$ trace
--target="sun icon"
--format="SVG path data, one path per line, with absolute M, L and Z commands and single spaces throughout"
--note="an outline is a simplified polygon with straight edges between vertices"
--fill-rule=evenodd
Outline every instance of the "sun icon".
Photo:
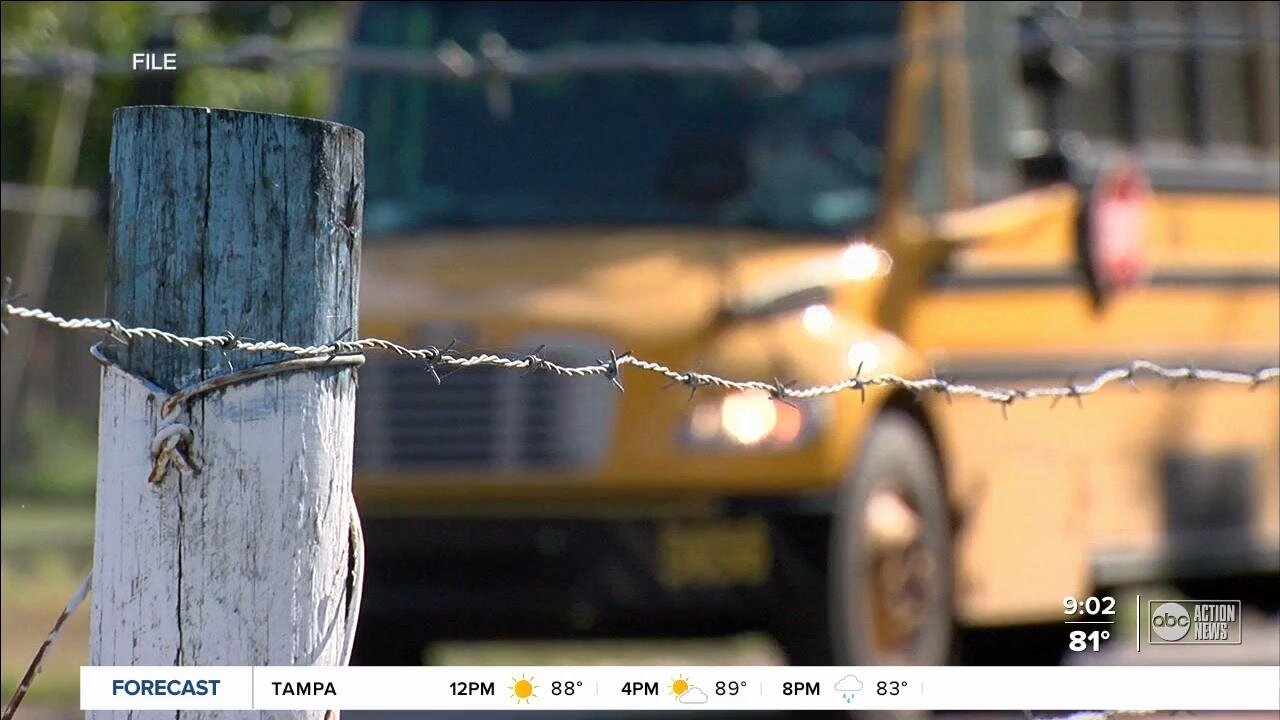
M 686 693 L 690 688 L 688 680 L 685 676 L 681 675 L 673 679 L 670 688 L 671 694 L 678 699 L 678 698 Z
M 512 678 L 513 685 L 508 689 L 512 692 L 511 697 L 516 700 L 517 704 L 521 702 L 528 704 L 531 698 L 537 698 L 534 692 L 538 686 L 533 684 L 533 677 L 526 678 L 523 673 L 519 678 Z

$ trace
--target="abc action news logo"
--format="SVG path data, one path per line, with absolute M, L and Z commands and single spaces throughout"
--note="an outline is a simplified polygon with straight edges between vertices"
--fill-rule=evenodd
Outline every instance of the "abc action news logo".
M 1148 644 L 1241 644 L 1241 600 L 1150 600 L 1148 608 Z

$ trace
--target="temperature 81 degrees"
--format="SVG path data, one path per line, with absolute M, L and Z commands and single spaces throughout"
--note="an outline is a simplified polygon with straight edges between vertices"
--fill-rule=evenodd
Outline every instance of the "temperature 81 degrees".
M 1074 630 L 1069 633 L 1069 640 L 1068 647 L 1070 651 L 1075 652 L 1089 651 L 1094 652 L 1099 651 L 1102 643 L 1110 638 L 1111 634 L 1110 630 L 1094 630 L 1090 631 Z

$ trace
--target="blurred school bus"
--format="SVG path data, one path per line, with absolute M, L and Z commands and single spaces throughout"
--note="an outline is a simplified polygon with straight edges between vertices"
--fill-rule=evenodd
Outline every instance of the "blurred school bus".
M 736 378 L 822 383 L 885 373 L 1015 388 L 1068 382 L 1138 358 L 1174 365 L 1254 370 L 1280 356 L 1280 205 L 1277 201 L 1277 3 L 1095 3 L 439 3 L 363 3 L 353 16 L 355 45 L 435 50 L 459 77 L 357 70 L 345 75 L 337 115 L 366 131 L 368 176 L 361 332 L 457 349 L 588 363 L 622 350 L 675 367 Z M 1273 602 L 1280 559 L 1280 394 L 1273 383 L 1259 388 L 1141 380 L 1058 405 L 925 396 L 879 387 L 784 405 L 763 394 L 663 388 L 662 379 L 624 368 L 622 394 L 607 380 L 475 368 L 434 380 L 420 361 L 370 363 L 360 374 L 356 484 L 371 552 L 359 654 L 365 662 L 418 662 L 423 644 L 436 639 L 611 635 L 705 635 L 764 628 L 798 663 L 946 663 L 962 638 L 1056 623 L 1041 647 L 1064 650 L 1063 605 L 1132 583 L 1172 581 L 1219 596 Z M 485 63 L 578 68 L 552 77 L 504 79 Z M 714 47 L 752 58 L 756 72 L 715 73 Z M 637 64 L 636 51 L 667 54 L 642 69 L 610 67 L 610 57 Z M 631 48 L 632 55 L 584 53 L 582 45 Z M 568 52 L 534 64 L 514 51 Z

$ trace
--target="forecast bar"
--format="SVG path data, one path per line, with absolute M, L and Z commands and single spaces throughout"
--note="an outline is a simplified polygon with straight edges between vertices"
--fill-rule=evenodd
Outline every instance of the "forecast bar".
M 646 666 L 274 667 L 81 667 L 81 708 L 85 710 L 482 710 L 511 709 L 586 710 L 782 710 L 807 709 L 1021 710 L 1031 708 L 1153 710 L 1280 710 L 1280 669 L 1255 666 L 1071 667 L 876 667 Z

